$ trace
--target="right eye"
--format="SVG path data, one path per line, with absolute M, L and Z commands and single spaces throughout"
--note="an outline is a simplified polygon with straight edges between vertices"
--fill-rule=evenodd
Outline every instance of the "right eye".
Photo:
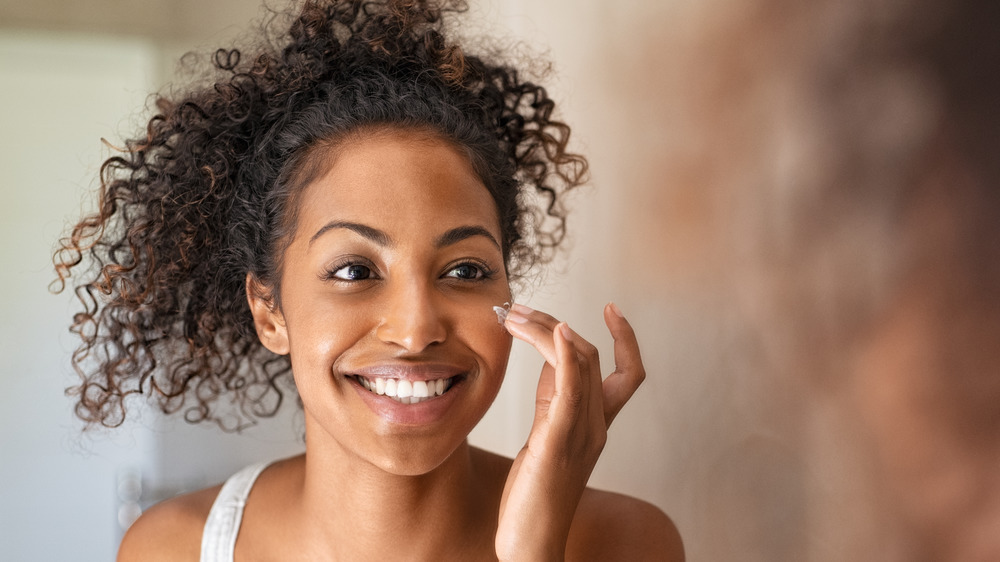
M 346 281 L 358 281 L 372 278 L 372 270 L 367 266 L 359 264 L 350 264 L 331 270 L 326 277 Z

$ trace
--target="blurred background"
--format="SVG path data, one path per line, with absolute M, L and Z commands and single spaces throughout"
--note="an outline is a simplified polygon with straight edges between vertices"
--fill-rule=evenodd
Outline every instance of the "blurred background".
M 742 0 L 482 0 L 463 18 L 463 34 L 524 42 L 522 51 L 551 61 L 550 91 L 573 130 L 572 145 L 590 159 L 593 180 L 572 198 L 569 251 L 522 293 L 520 301 L 550 312 L 599 344 L 610 372 L 612 349 L 600 316 L 603 304 L 614 299 L 639 333 L 649 379 L 616 421 L 590 484 L 653 501 L 673 518 L 694 561 L 1000 560 L 1000 404 L 998 259 L 997 150 L 997 8 L 980 1 Z M 0 305 L 0 550 L 8 560 L 111 560 L 125 524 L 140 507 L 173 494 L 218 482 L 247 463 L 298 453 L 301 429 L 294 407 L 238 436 L 145 412 L 117 431 L 82 435 L 63 390 L 75 381 L 68 359 L 75 343 L 66 330 L 76 306 L 70 294 L 50 295 L 51 252 L 68 225 L 92 206 L 98 168 L 113 144 L 141 129 L 150 95 L 176 79 L 182 55 L 228 45 L 262 15 L 258 0 L 34 0 L 0 0 L 0 291 L 8 296 Z M 511 456 L 522 446 L 530 426 L 539 358 L 517 344 L 500 398 L 472 436 L 473 443 Z

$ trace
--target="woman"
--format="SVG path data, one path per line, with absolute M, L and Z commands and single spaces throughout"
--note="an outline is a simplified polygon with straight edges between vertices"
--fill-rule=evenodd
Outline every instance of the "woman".
M 122 423 L 126 396 L 140 393 L 193 421 L 222 420 L 218 399 L 232 400 L 244 418 L 272 414 L 282 402 L 282 378 L 291 373 L 304 411 L 306 455 L 242 471 L 226 484 L 164 502 L 148 511 L 131 527 L 120 548 L 119 560 L 395 559 L 672 560 L 684 558 L 677 531 L 662 511 L 640 500 L 585 488 L 612 420 L 645 376 L 634 334 L 618 308 L 610 304 L 603 314 L 615 342 L 616 369 L 604 382 L 595 348 L 552 316 L 510 303 L 512 280 L 549 256 L 562 237 L 565 222 L 559 198 L 585 176 L 585 160 L 566 151 L 569 128 L 551 118 L 554 105 L 540 86 L 520 79 L 516 70 L 465 54 L 442 35 L 442 8 L 431 2 L 397 0 L 385 2 L 306 2 L 286 33 L 247 58 L 239 50 L 218 51 L 214 81 L 157 103 L 161 113 L 151 120 L 143 139 L 103 165 L 100 211 L 77 225 L 56 261 L 61 280 L 86 257 L 94 266 L 94 274 L 76 289 L 86 307 L 73 324 L 84 341 L 73 360 L 82 374 L 77 412 L 85 421 L 113 426 Z M 534 423 L 527 444 L 513 460 L 470 447 L 465 438 L 493 401 L 504 376 L 512 336 L 532 344 L 547 360 L 539 379 Z

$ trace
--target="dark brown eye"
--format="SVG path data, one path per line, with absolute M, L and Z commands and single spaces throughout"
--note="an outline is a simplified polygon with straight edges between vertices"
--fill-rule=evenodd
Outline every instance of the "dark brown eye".
M 332 272 L 331 278 L 349 281 L 355 281 L 369 279 L 372 275 L 371 269 L 367 266 L 356 264 L 352 264 L 340 268 Z
M 445 276 L 461 279 L 473 280 L 482 278 L 484 275 L 483 269 L 473 264 L 465 263 L 452 268 Z

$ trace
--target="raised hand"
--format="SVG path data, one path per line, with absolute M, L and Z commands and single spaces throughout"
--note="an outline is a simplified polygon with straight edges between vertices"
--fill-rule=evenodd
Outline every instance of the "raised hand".
M 609 425 L 646 376 L 634 332 L 614 303 L 604 309 L 604 318 L 614 340 L 615 370 L 603 381 L 597 348 L 550 315 L 514 304 L 504 324 L 511 334 L 535 347 L 545 359 L 537 389 L 534 421 L 527 442 L 515 459 L 507 479 L 502 497 L 495 546 L 499 560 L 562 560 L 571 524 L 587 482 L 605 444 Z

